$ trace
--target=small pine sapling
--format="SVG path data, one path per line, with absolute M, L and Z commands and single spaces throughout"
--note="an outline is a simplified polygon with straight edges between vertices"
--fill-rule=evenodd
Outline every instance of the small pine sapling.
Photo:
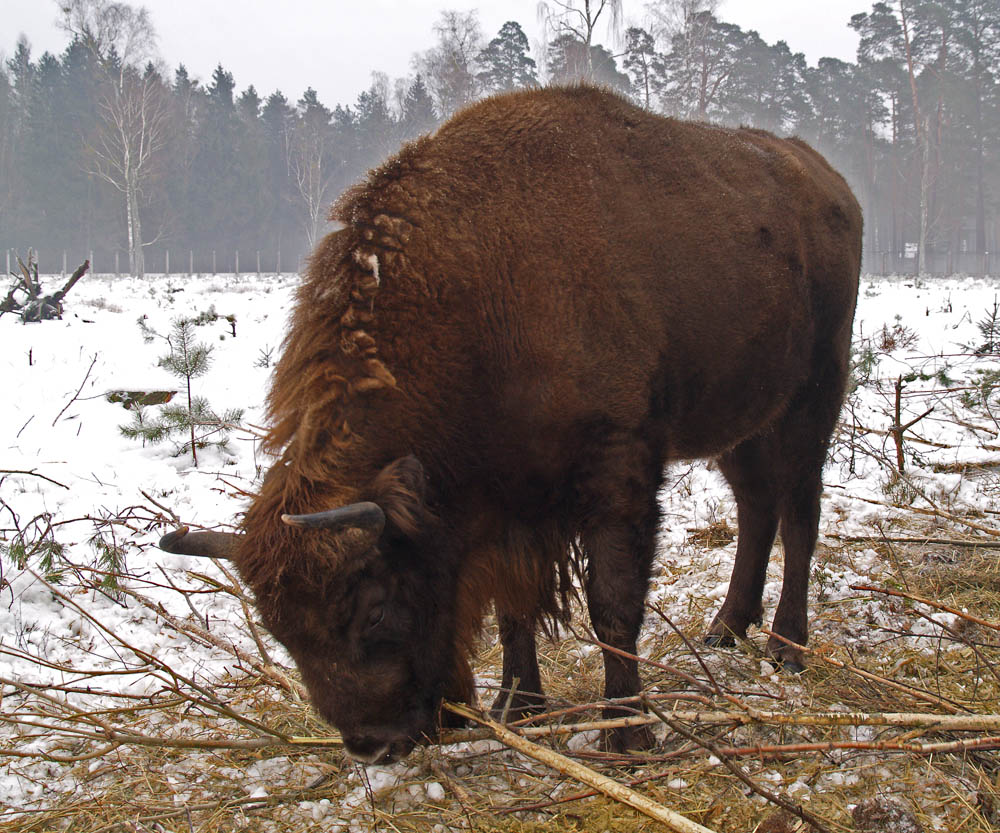
M 8 543 L 0 541 L 0 554 L 6 557 L 20 570 L 26 569 L 32 559 L 36 559 L 40 570 L 47 580 L 54 584 L 61 583 L 63 571 L 60 565 L 64 552 L 64 545 L 56 540 L 53 532 L 52 517 L 46 513 L 39 514 L 21 529 L 11 510 L 16 529 L 12 540 Z M 0 565 L 0 574 L 2 574 L 2 565 Z
M 987 310 L 984 318 L 975 325 L 984 341 L 972 350 L 979 356 L 1000 354 L 1000 305 L 995 297 L 991 310 Z
M 158 419 L 149 419 L 144 408 L 138 407 L 133 410 L 132 424 L 120 426 L 121 433 L 128 438 L 157 443 L 168 437 L 181 434 L 187 437 L 178 447 L 178 455 L 190 451 L 195 467 L 198 467 L 197 450 L 213 445 L 224 449 L 228 443 L 228 432 L 243 419 L 243 409 L 231 409 L 218 416 L 204 397 L 195 396 L 192 391 L 192 380 L 204 375 L 210 367 L 212 347 L 196 341 L 194 328 L 196 323 L 194 319 L 180 318 L 174 320 L 171 335 L 166 339 L 171 351 L 159 359 L 158 364 L 185 382 L 186 402 L 164 406 Z M 147 330 L 140 322 L 145 335 Z
M 266 344 L 263 348 L 259 348 L 259 355 L 254 364 L 255 367 L 267 369 L 271 367 L 274 362 L 273 357 L 274 347 Z
M 89 541 L 97 556 L 97 565 L 101 575 L 100 587 L 110 593 L 118 595 L 120 588 L 119 580 L 126 573 L 127 567 L 125 557 L 125 550 L 113 540 L 109 543 L 101 532 L 97 531 Z
M 129 439 L 142 441 L 144 448 L 147 441 L 154 444 L 166 439 L 168 427 L 155 417 L 150 417 L 147 407 L 137 404 L 129 408 L 132 412 L 132 422 L 127 425 L 123 425 L 119 427 L 121 434 Z

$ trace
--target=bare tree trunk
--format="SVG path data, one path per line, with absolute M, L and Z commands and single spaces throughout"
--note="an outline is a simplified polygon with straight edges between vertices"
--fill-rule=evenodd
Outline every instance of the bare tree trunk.
M 132 251 L 133 273 L 135 277 L 144 277 L 144 249 L 137 187 L 133 186 L 131 190 L 130 197 L 132 204 L 132 220 L 134 232 L 132 239 L 133 253 Z
M 977 190 L 976 195 L 976 252 L 981 260 L 987 250 L 985 213 L 984 182 L 984 149 L 982 108 L 983 110 L 980 58 L 977 50 L 974 66 L 975 88 L 976 169 Z
M 904 0 L 899 1 L 906 59 L 914 112 L 914 124 L 917 142 L 921 155 L 921 169 L 917 269 L 919 275 L 926 272 L 926 251 L 929 210 L 930 182 L 930 152 L 929 119 L 925 120 L 921 115 L 919 98 L 913 61 L 907 14 Z
M 919 137 L 921 144 L 921 167 L 918 255 L 917 272 L 922 275 L 927 273 L 927 248 L 930 210 L 931 169 L 930 136 L 930 120 L 928 116 L 923 123 L 923 128 Z
M 134 212 L 134 204 L 130 187 L 126 185 L 125 197 L 126 209 L 126 223 L 129 263 L 130 276 L 137 277 L 136 266 L 134 258 L 135 247 L 134 244 L 135 233 Z

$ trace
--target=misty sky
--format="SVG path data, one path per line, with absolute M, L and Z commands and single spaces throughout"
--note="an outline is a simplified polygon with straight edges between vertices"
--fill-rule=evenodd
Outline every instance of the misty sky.
M 542 40 L 543 31 L 537 15 L 538 0 L 283 0 L 147 0 L 158 35 L 158 52 L 171 70 L 183 62 L 192 75 L 206 82 L 218 62 L 234 74 L 238 91 L 253 83 L 262 97 L 279 88 L 293 103 L 309 85 L 314 87 L 325 105 L 353 104 L 359 93 L 370 85 L 372 70 L 384 71 L 392 78 L 412 75 L 412 54 L 435 45 L 433 25 L 443 9 L 478 9 L 481 26 L 488 41 L 508 19 L 519 21 L 532 43 Z M 721 19 L 758 32 L 769 43 L 784 39 L 794 51 L 804 52 L 811 65 L 824 55 L 854 61 L 857 38 L 847 25 L 852 14 L 871 9 L 866 0 L 826 0 L 816 4 L 799 0 L 724 0 L 718 13 Z M 0 0 L 0 54 L 9 57 L 21 32 L 31 41 L 35 59 L 46 49 L 60 54 L 69 38 L 54 25 L 59 12 L 54 0 Z M 645 24 L 645 1 L 623 0 L 626 24 Z M 599 41 L 609 42 L 603 29 Z

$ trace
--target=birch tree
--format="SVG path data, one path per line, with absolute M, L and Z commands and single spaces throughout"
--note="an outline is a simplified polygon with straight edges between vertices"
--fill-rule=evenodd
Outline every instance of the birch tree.
M 94 172 L 120 192 L 124 201 L 130 274 L 139 277 L 144 275 L 144 247 L 148 244 L 143 237 L 140 207 L 145 196 L 144 189 L 152 177 L 154 162 L 167 143 L 168 113 L 166 97 L 161 80 L 155 72 L 140 73 L 127 68 L 121 75 L 120 84 L 110 88 L 100 103 L 100 133 L 91 149 L 94 157 Z
M 594 80 L 594 71 L 592 52 L 594 33 L 603 15 L 607 24 L 609 35 L 614 43 L 620 40 L 622 21 L 622 0 L 542 0 L 537 7 L 538 17 L 547 29 L 551 29 L 557 36 L 568 35 L 585 44 L 586 77 L 582 80 Z
M 92 172 L 119 191 L 123 199 L 130 273 L 134 276 L 144 276 L 144 242 L 140 210 L 144 199 L 144 189 L 151 179 L 158 156 L 166 145 L 169 115 L 167 94 L 159 75 L 151 65 L 140 71 L 141 62 L 152 53 L 155 32 L 147 9 L 109 0 L 59 0 L 63 28 L 77 38 L 96 55 L 106 76 L 106 82 L 99 103 L 99 131 L 90 148 L 93 160 Z
M 331 112 L 319 101 L 315 90 L 309 87 L 298 103 L 299 118 L 292 132 L 289 159 L 290 167 L 305 213 L 307 239 L 310 249 L 314 248 L 324 226 L 326 208 L 331 199 L 334 168 L 331 158 L 332 133 L 330 128 Z
M 439 40 L 437 46 L 414 59 L 415 67 L 422 76 L 433 98 L 438 113 L 445 118 L 457 110 L 475 101 L 480 95 L 482 83 L 477 76 L 477 60 L 483 48 L 483 38 L 476 11 L 465 13 L 453 11 L 444 11 L 433 28 Z

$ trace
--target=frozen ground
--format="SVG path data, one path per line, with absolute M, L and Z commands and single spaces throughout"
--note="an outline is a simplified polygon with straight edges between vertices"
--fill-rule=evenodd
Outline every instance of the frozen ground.
M 99 678 L 101 691 L 140 697 L 162 690 L 163 679 L 149 673 L 148 654 L 188 679 L 213 683 L 246 675 L 231 651 L 180 636 L 158 611 L 183 619 L 196 614 L 205 630 L 242 651 L 256 650 L 239 599 L 231 593 L 208 593 L 203 575 L 220 575 L 209 562 L 161 553 L 153 544 L 171 523 L 170 513 L 195 526 L 234 522 L 266 463 L 255 439 L 271 365 L 279 351 L 296 277 L 243 275 L 122 279 L 87 277 L 68 295 L 65 320 L 23 325 L 12 315 L 0 317 L 0 368 L 7 400 L 0 410 L 0 671 L 3 711 L 11 714 L 26 692 L 16 684 L 61 685 L 67 693 Z M 1000 427 L 993 415 L 989 373 L 999 366 L 974 352 L 991 334 L 982 322 L 996 314 L 997 282 L 977 280 L 867 279 L 863 280 L 856 325 L 857 389 L 852 395 L 827 471 L 821 531 L 827 546 L 913 516 L 893 505 L 918 506 L 964 517 L 974 508 L 982 525 L 997 508 L 991 464 L 1000 448 Z M 651 599 L 672 619 L 697 636 L 723 600 L 736 544 L 702 545 L 696 532 L 736 525 L 731 497 L 720 476 L 701 463 L 674 467 L 663 495 L 664 529 Z M 105 395 L 116 390 L 183 390 L 183 385 L 156 363 L 169 349 L 161 337 L 146 340 L 137 320 L 158 334 L 169 334 L 172 319 L 213 309 L 222 317 L 197 328 L 197 338 L 213 347 L 211 370 L 192 384 L 216 409 L 245 408 L 244 428 L 233 431 L 227 448 L 201 451 L 198 469 L 168 441 L 150 446 L 125 438 L 118 430 L 132 415 Z M 887 627 L 925 638 L 927 651 L 941 650 L 940 629 L 877 597 L 851 591 L 851 584 L 884 581 L 895 569 L 875 548 L 859 545 L 833 559 L 819 551 L 812 584 L 814 641 L 851 641 L 859 651 Z M 405 761 L 392 769 L 349 775 L 333 802 L 308 801 L 292 806 L 310 824 L 347 825 L 351 807 L 396 789 L 398 806 L 445 802 L 441 783 L 413 784 Z M 10 813 L 51 804 L 96 787 L 82 787 L 79 768 L 23 757 L 0 758 L 0 806 Z M 250 798 L 263 796 L 287 780 L 310 781 L 309 766 L 274 757 L 239 775 Z M 14 720 L 0 722 L 0 748 L 33 752 L 63 749 L 59 738 Z M 121 559 L 121 587 L 143 594 L 146 605 L 114 588 L 90 588 L 109 548 Z M 903 379 L 899 399 L 903 424 L 932 410 L 904 433 L 905 479 L 892 477 L 898 454 L 891 435 L 898 377 Z M 596 662 L 592 648 L 570 643 L 564 669 L 583 668 Z M 773 559 L 765 594 L 766 615 L 771 615 L 780 587 L 780 558 Z M 650 614 L 643 649 L 650 652 L 666 625 Z M 495 684 L 494 669 L 484 660 L 480 681 Z M 194 609 L 174 586 L 197 591 Z M 273 659 L 288 664 L 280 647 L 268 643 Z M 952 615 L 932 612 L 931 618 L 951 626 Z M 25 564 L 17 564 L 22 550 L 34 551 Z M 60 549 L 50 564 L 39 556 Z M 760 672 L 769 679 L 773 670 L 763 662 Z

